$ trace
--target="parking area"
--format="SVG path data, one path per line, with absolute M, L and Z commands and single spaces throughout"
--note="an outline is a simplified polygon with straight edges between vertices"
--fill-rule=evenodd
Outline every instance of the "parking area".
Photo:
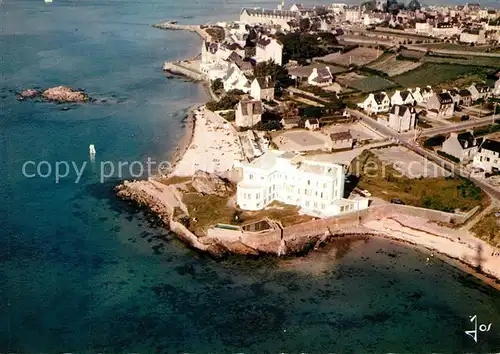
M 329 134 L 342 132 L 349 131 L 354 139 L 359 142 L 360 141 L 383 139 L 380 135 L 358 122 L 352 124 L 348 124 L 325 126 L 324 130 Z
M 308 151 L 323 150 L 329 146 L 329 137 L 318 131 L 311 131 L 300 129 L 295 129 L 293 130 L 285 131 L 273 137 L 273 141 L 281 151 Z
M 383 163 L 390 164 L 398 171 L 407 177 L 412 178 L 428 177 L 430 178 L 447 176 L 451 174 L 432 162 L 407 149 L 397 146 L 393 146 L 387 148 L 371 150 Z

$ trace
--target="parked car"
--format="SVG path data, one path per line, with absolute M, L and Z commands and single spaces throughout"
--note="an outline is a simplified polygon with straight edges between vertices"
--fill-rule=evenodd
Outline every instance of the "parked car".
M 393 198 L 392 200 L 391 198 L 391 203 L 401 205 L 405 205 L 405 204 L 401 199 L 397 198 Z

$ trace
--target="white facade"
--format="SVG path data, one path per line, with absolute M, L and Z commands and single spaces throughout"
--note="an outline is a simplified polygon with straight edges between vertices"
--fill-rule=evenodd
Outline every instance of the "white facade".
M 236 64 L 231 64 L 228 71 L 226 75 L 223 80 L 224 91 L 228 92 L 232 90 L 240 90 L 246 93 L 250 93 L 251 86 L 249 81 L 242 71 L 240 70 Z
M 418 87 L 417 86 L 414 90 L 410 89 L 409 90 L 411 93 L 414 99 L 417 103 L 417 104 L 422 103 L 425 101 L 420 88 Z
M 498 96 L 500 96 L 500 77 L 495 83 L 495 85 L 493 91 L 493 95 Z
M 416 33 L 420 34 L 424 34 L 429 35 L 432 33 L 432 26 L 428 23 L 427 22 L 421 23 L 417 22 L 415 25 L 415 29 Z
M 478 151 L 475 155 L 473 159 L 473 165 L 474 167 L 483 169 L 486 172 L 490 173 L 494 170 L 500 170 L 500 142 L 494 141 L 488 139 L 483 142 Z
M 243 99 L 236 105 L 235 110 L 235 125 L 238 127 L 251 127 L 260 122 L 262 117 L 263 109 L 262 102 L 259 100 L 255 100 Z
M 298 20 L 300 16 L 300 13 L 291 11 L 277 10 L 253 9 L 243 9 L 240 15 L 240 22 L 252 25 L 275 25 L 280 27 L 284 30 L 288 31 L 291 29 L 288 23 L 293 20 Z
M 485 31 L 483 30 L 478 30 L 476 31 L 463 31 L 460 35 L 460 42 L 467 43 L 481 44 L 485 44 L 486 42 L 486 38 Z
M 324 86 L 328 86 L 332 84 L 333 82 L 333 76 L 331 73 L 330 69 L 327 65 L 325 68 L 317 69 L 319 68 L 314 68 L 309 76 L 307 81 L 309 85 L 321 87 Z
M 409 104 L 414 105 L 412 104 L 416 101 L 415 100 L 410 91 L 404 91 L 402 92 L 398 90 L 397 89 L 391 98 L 391 105 L 400 105 Z
M 237 203 L 243 210 L 260 210 L 274 201 L 277 201 L 301 207 L 306 214 L 321 216 L 331 216 L 368 208 L 368 199 L 348 200 L 343 198 L 344 188 L 344 167 L 337 164 L 310 160 L 302 156 L 298 156 L 290 152 L 285 153 L 274 150 L 270 150 L 251 163 L 235 163 L 235 167 L 242 167 L 243 179 L 237 184 Z
M 282 65 L 283 44 L 273 38 L 263 37 L 257 41 L 256 52 L 255 59 L 257 63 L 262 62 L 266 62 L 271 60 L 278 65 Z
M 369 113 L 373 113 L 377 114 L 379 113 L 388 112 L 390 107 L 390 100 L 388 96 L 385 92 L 381 92 L 376 94 L 370 93 L 368 97 L 365 100 L 365 101 L 357 105 L 364 110 Z
M 274 84 L 270 76 L 263 78 L 256 78 L 252 81 L 250 94 L 254 99 L 261 100 L 270 101 L 274 100 Z

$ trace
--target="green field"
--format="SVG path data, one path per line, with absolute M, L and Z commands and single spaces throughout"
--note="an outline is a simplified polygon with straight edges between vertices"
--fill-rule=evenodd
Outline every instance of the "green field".
M 397 86 L 392 82 L 388 80 L 381 77 L 376 76 L 373 76 L 360 79 L 352 80 L 348 82 L 348 86 L 362 92 L 372 92 L 386 90 Z
M 491 46 L 473 46 L 460 44 L 448 43 L 430 43 L 426 44 L 418 45 L 418 46 L 427 48 L 432 50 L 433 49 L 451 50 L 456 51 L 480 52 L 486 52 L 490 49 L 495 47 Z
M 496 68 L 500 67 L 500 58 L 489 57 L 469 56 L 448 56 L 430 55 L 426 55 L 422 60 L 423 62 L 430 63 L 454 64 L 470 66 L 482 66 Z
M 449 212 L 453 212 L 457 209 L 468 211 L 479 205 L 485 207 L 489 202 L 489 198 L 483 191 L 468 180 L 460 178 L 445 177 L 412 179 L 401 175 L 391 166 L 385 165 L 370 151 L 364 151 L 361 155 L 354 159 L 350 167 L 351 174 L 359 176 L 357 187 L 368 190 L 374 196 L 389 201 L 393 198 L 398 198 L 408 205 Z
M 488 68 L 460 65 L 441 64 L 433 63 L 425 63 L 419 68 L 391 78 L 395 82 L 404 87 L 424 87 L 428 85 L 434 86 L 448 82 L 454 81 L 460 78 L 474 76 L 479 79 L 486 76 L 486 74 L 491 72 L 493 70 Z

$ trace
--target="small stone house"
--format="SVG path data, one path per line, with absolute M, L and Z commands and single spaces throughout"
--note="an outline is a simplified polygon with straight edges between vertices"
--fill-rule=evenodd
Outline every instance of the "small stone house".
M 470 91 L 465 89 L 459 91 L 460 99 L 460 105 L 465 106 L 471 106 L 473 102 L 472 101 L 472 95 Z
M 280 122 L 282 125 L 284 129 L 291 129 L 297 127 L 298 127 L 300 121 L 300 117 L 285 117 L 287 118 L 282 118 L 282 120 Z
M 478 151 L 473 160 L 473 167 L 480 168 L 489 173 L 496 171 L 500 171 L 500 142 L 494 140 L 486 139 L 479 147 Z
M 389 115 L 388 122 L 388 126 L 392 129 L 398 132 L 404 132 L 412 130 L 416 127 L 417 115 L 415 110 L 412 106 L 404 105 L 396 105 L 391 108 Z
M 363 103 L 358 104 L 359 107 L 363 108 L 366 112 L 378 114 L 379 113 L 388 112 L 390 107 L 390 100 L 388 96 L 384 91 L 380 93 L 370 93 Z
M 257 100 L 271 101 L 274 100 L 274 90 L 275 84 L 270 75 L 265 77 L 257 77 L 252 81 L 250 93 L 253 98 Z
M 315 118 L 310 118 L 305 121 L 305 128 L 309 129 L 310 130 L 314 130 L 319 129 L 320 125 L 319 120 Z
M 314 68 L 309 76 L 307 81 L 309 85 L 321 87 L 324 86 L 328 86 L 332 84 L 333 82 L 333 76 L 331 73 L 330 68 L 327 66 L 323 68 Z
M 431 117 L 440 118 L 451 118 L 454 113 L 454 102 L 452 96 L 447 92 L 442 92 L 444 93 L 434 94 L 429 100 L 426 106 L 427 110 L 427 114 Z
M 353 148 L 354 140 L 350 131 L 345 131 L 343 132 L 339 132 L 330 134 L 330 138 L 332 142 L 332 149 L 336 150 L 337 149 L 349 149 Z
M 237 127 L 251 127 L 260 122 L 262 116 L 263 110 L 263 106 L 261 101 L 259 100 L 243 99 L 236 105 L 235 110 L 235 123 Z
M 442 151 L 450 155 L 455 157 L 461 161 L 459 162 L 465 162 L 469 161 L 474 157 L 478 150 L 478 148 L 482 141 L 482 138 L 475 138 L 471 132 L 467 132 L 459 134 L 454 131 L 444 142 L 442 146 Z
M 491 88 L 488 86 L 484 84 L 473 84 L 467 89 L 471 92 L 472 98 L 472 100 L 475 101 L 479 99 L 484 99 L 488 98 L 491 93 Z

